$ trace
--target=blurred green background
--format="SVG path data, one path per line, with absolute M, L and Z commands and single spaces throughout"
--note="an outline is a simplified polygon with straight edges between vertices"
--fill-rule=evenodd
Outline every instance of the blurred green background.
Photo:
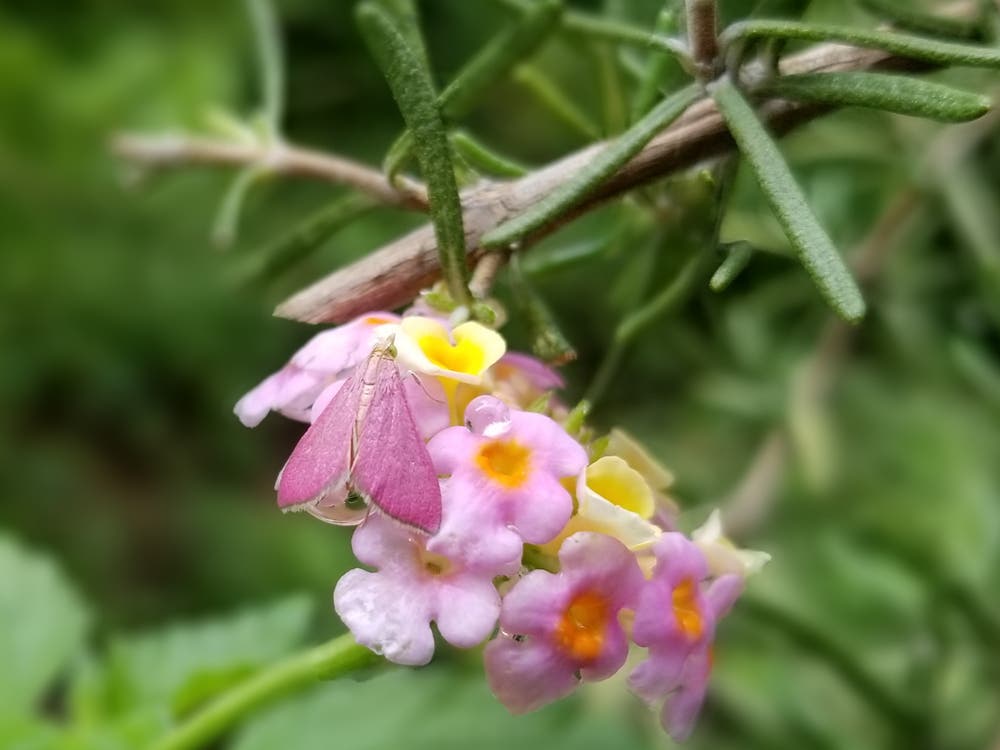
M 265 289 L 246 290 L 231 282 L 239 262 L 340 193 L 327 185 L 274 179 L 249 193 L 234 248 L 219 253 L 208 236 L 232 173 L 194 169 L 140 179 L 108 154 L 109 135 L 118 130 L 204 130 L 212 108 L 248 115 L 258 103 L 252 35 L 242 2 L 8 2 L 0 6 L 0 347 L 0 748 L 137 748 L 202 698 L 297 645 L 331 636 L 341 628 L 329 604 L 333 583 L 351 564 L 348 532 L 275 510 L 272 483 L 302 426 L 276 417 L 247 432 L 231 414 L 234 403 L 315 331 L 269 315 L 284 295 L 421 222 L 417 216 L 381 209 L 335 235 L 317 253 Z M 712 694 L 691 748 L 994 747 L 1000 736 L 1000 147 L 996 120 L 951 127 L 856 110 L 832 114 L 793 133 L 782 145 L 807 196 L 840 248 L 875 259 L 867 290 L 871 314 L 857 330 L 839 329 L 795 262 L 749 175 L 739 174 L 722 235 L 766 248 L 722 295 L 704 289 L 637 339 L 593 416 L 597 426 L 622 425 L 641 436 L 676 473 L 684 527 L 693 528 L 717 505 L 729 502 L 741 541 L 775 557 L 720 632 Z M 532 717 L 511 718 L 487 693 L 475 655 L 444 651 L 434 667 L 325 686 L 259 716 L 224 745 L 238 748 L 415 747 L 655 747 L 669 744 L 620 683 L 598 685 Z M 566 371 L 571 399 L 586 390 L 621 316 L 668 282 L 685 256 L 703 243 L 706 209 L 691 178 L 677 178 L 652 186 L 644 196 L 661 208 L 655 221 L 639 200 L 610 205 L 558 232 L 525 258 L 526 270 L 581 355 Z M 402 122 L 353 25 L 350 3 L 286 0 L 277 4 L 287 56 L 287 138 L 378 164 Z M 604 134 L 619 130 L 643 53 L 555 37 L 532 59 Z M 473 133 L 527 164 L 541 164 L 587 143 L 512 80 L 500 85 L 465 123 Z M 425 0 L 422 24 L 439 84 L 445 82 L 506 18 L 493 3 Z M 724 2 L 728 20 L 753 10 L 871 25 L 874 19 L 846 2 Z M 660 3 L 607 0 L 605 10 L 650 27 Z M 933 77 L 995 96 L 996 74 L 962 71 Z M 516 319 L 508 334 L 523 349 L 527 339 Z

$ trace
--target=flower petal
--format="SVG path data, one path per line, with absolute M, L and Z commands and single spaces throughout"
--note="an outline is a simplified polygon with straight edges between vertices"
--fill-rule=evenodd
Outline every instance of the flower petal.
M 450 580 L 443 580 L 437 590 L 437 605 L 434 618 L 441 634 L 446 641 L 459 648 L 470 648 L 477 645 L 489 637 L 495 628 L 500 611 L 500 597 L 491 579 L 466 574 L 457 576 Z
M 561 658 L 548 645 L 530 638 L 521 642 L 506 636 L 501 636 L 487 644 L 484 655 L 487 678 L 492 692 L 513 714 L 520 714 L 532 711 L 570 694 L 578 684 L 573 665 Z
M 433 635 L 429 625 L 433 596 L 418 580 L 406 581 L 387 575 L 355 569 L 347 572 L 337 584 L 334 595 L 335 610 L 353 634 L 358 643 L 367 647 L 394 663 L 414 666 L 429 663 L 434 653 Z
M 546 638 L 554 632 L 573 592 L 564 575 L 537 570 L 529 573 L 519 580 L 507 593 L 504 598 L 500 619 L 501 628 L 507 633 L 513 635 L 525 635 Z

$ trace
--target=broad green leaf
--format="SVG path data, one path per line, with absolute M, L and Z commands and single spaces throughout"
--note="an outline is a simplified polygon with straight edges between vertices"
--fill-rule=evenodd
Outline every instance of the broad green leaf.
M 712 85 L 712 94 L 738 146 L 740 152 L 755 173 L 758 182 L 802 263 L 813 279 L 821 294 L 836 312 L 847 321 L 856 322 L 865 314 L 865 304 L 858 287 L 826 232 L 818 223 L 774 141 L 764 128 L 750 106 L 727 77 Z
M 286 234 L 271 244 L 259 249 L 247 257 L 234 274 L 237 284 L 244 285 L 268 283 L 288 269 L 303 260 L 320 247 L 336 232 L 371 211 L 376 205 L 374 201 L 366 196 L 351 194 L 338 199 L 308 217 Z
M 720 37 L 724 46 L 742 39 L 762 38 L 841 42 L 860 47 L 882 49 L 896 55 L 943 65 L 954 65 L 991 68 L 1000 68 L 1000 48 L 940 41 L 923 37 L 847 26 L 816 24 L 793 21 L 771 20 L 752 20 L 731 24 Z
M 381 750 L 403 744 L 409 750 L 438 750 L 442 748 L 474 748 L 484 750 L 517 747 L 544 747 L 548 750 L 603 750 L 610 747 L 631 747 L 639 744 L 638 728 L 615 717 L 605 702 L 594 700 L 595 710 L 585 710 L 581 699 L 564 701 L 532 714 L 514 717 L 490 694 L 482 674 L 468 675 L 454 669 L 432 667 L 420 670 L 392 669 L 362 683 L 343 681 L 320 687 L 296 701 L 280 706 L 249 723 L 234 741 L 233 750 L 272 750 L 283 747 L 299 750 L 329 750 L 332 746 L 360 750 Z M 615 686 L 630 706 L 639 707 L 621 686 Z M 592 686 L 591 698 L 595 698 L 600 686 Z
M 80 651 L 86 633 L 89 617 L 80 597 L 63 574 L 50 559 L 26 548 L 6 535 L 0 535 L 0 659 L 0 717 L 22 715 L 31 711 L 74 656 Z
M 191 624 L 180 624 L 145 634 L 117 638 L 111 642 L 108 658 L 106 694 L 112 714 L 125 714 L 137 708 L 152 705 L 166 706 L 176 713 L 183 713 L 215 693 L 289 652 L 301 643 L 313 612 L 312 602 L 304 597 L 292 597 L 267 606 L 255 608 L 221 619 Z
M 358 6 L 356 17 L 366 42 L 387 81 L 407 126 L 413 135 L 416 155 L 428 188 L 431 216 L 436 236 L 441 267 L 450 292 L 456 301 L 466 304 L 472 302 L 467 284 L 469 275 L 466 257 L 462 210 L 455 177 L 451 151 L 429 70 L 409 44 L 392 17 L 376 4 L 366 1 Z
M 54 750 L 62 747 L 61 743 L 62 737 L 60 730 L 52 724 L 33 718 L 22 717 L 16 718 L 12 717 L 0 719 L 0 747 L 4 750 Z
M 482 245 L 489 247 L 504 246 L 519 241 L 583 199 L 611 176 L 637 153 L 657 134 L 683 113 L 701 94 L 696 86 L 689 86 L 664 100 L 634 125 L 602 149 L 584 168 L 568 181 L 550 193 L 525 212 L 487 232 L 482 238 Z
M 755 89 L 755 93 L 787 99 L 843 106 L 860 106 L 947 122 L 961 122 L 977 118 L 989 111 L 991 103 L 987 97 L 948 86 L 907 76 L 870 72 L 834 72 L 783 76 L 774 79 Z

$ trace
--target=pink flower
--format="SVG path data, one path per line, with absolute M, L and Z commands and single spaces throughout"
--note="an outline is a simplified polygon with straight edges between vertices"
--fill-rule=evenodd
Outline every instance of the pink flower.
M 672 532 L 663 535 L 653 549 L 657 562 L 652 578 L 643 589 L 633 625 L 633 639 L 637 645 L 649 647 L 649 658 L 638 666 L 629 677 L 630 687 L 650 705 L 662 705 L 661 722 L 672 738 L 679 741 L 689 736 L 704 699 L 711 662 L 710 650 L 717 622 L 729 609 L 742 590 L 743 578 L 739 575 L 724 575 L 706 585 L 704 580 L 708 574 L 707 562 L 698 547 L 680 533 Z
M 353 534 L 352 547 L 360 562 L 377 568 L 376 573 L 357 569 L 347 572 L 337 584 L 334 595 L 335 609 L 358 642 L 398 664 L 421 665 L 430 662 L 434 652 L 434 641 L 430 623 L 434 621 L 443 638 L 454 646 L 467 649 L 483 641 L 493 632 L 500 609 L 500 598 L 493 581 L 496 576 L 513 573 L 519 561 L 498 561 L 487 547 L 480 556 L 446 556 L 432 550 L 431 540 L 380 515 L 372 514 Z M 443 508 L 446 525 L 450 508 L 446 500 Z
M 533 404 L 543 395 L 564 387 L 565 383 L 560 374 L 540 360 L 527 354 L 508 351 L 488 370 L 487 379 L 492 388 L 494 394 L 511 404 L 525 408 Z M 564 408 L 553 394 L 549 396 L 549 408 L 559 407 Z
M 536 570 L 523 577 L 505 596 L 500 617 L 501 634 L 485 648 L 485 660 L 487 676 L 492 691 L 513 714 L 531 711 L 573 692 L 580 680 L 595 681 L 604 679 L 619 671 L 627 656 L 628 642 L 618 619 L 621 609 L 636 607 L 644 579 L 634 556 L 618 541 L 602 534 L 583 532 L 567 538 L 559 553 L 561 572 L 557 574 Z
M 376 340 L 376 331 L 380 326 L 397 322 L 398 316 L 385 312 L 374 312 L 355 319 L 346 324 L 317 334 L 299 350 L 283 368 L 266 379 L 240 399 L 233 410 L 246 427 L 254 427 L 262 421 L 269 411 L 278 411 L 290 418 L 306 422 L 310 422 L 312 404 L 327 386 L 343 377 L 369 355 Z
M 459 507 L 478 514 L 482 525 L 478 533 L 507 550 L 519 549 L 522 541 L 535 544 L 547 543 L 560 532 L 572 514 L 573 500 L 560 480 L 569 477 L 575 478 L 587 464 L 585 450 L 553 420 L 540 414 L 512 410 L 492 396 L 479 396 L 471 402 L 465 412 L 466 425 L 447 428 L 436 435 L 427 445 L 438 475 L 451 475 L 445 484 L 444 493 L 464 499 Z

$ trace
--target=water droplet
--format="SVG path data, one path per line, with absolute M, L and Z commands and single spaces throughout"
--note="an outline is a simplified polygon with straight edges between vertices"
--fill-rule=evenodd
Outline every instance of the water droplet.
M 502 401 L 492 396 L 484 395 L 471 400 L 465 411 L 466 426 L 469 430 L 478 435 L 489 438 L 497 437 L 504 434 L 510 429 L 511 420 L 509 407 Z

